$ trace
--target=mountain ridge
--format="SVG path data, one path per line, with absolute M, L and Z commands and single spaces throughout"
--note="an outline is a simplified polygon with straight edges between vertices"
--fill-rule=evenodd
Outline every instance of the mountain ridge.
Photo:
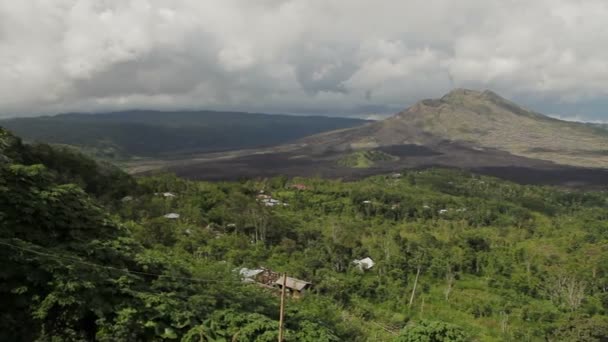
M 130 111 L 92 114 L 88 113 L 70 113 L 30 118 L 17 118 L 0 120 L 0 126 L 4 126 L 29 141 L 71 145 L 78 147 L 89 154 L 102 159 L 123 160 L 141 157 L 146 158 L 154 158 L 210 152 L 275 145 L 321 132 L 364 124 L 366 120 L 348 118 L 232 112 L 202 111 L 164 111 L 134 110 Z
M 422 169 L 436 167 L 456 168 L 498 177 L 526 184 L 558 185 L 577 188 L 588 187 L 604 189 L 608 183 L 608 132 L 590 125 L 559 120 L 524 108 L 490 91 L 457 89 L 439 98 L 422 100 L 389 118 L 355 127 L 320 133 L 285 144 L 269 148 L 230 152 L 219 155 L 200 155 L 190 159 L 165 161 L 141 168 L 136 165 L 131 169 L 137 172 L 151 172 L 155 169 L 165 169 L 188 178 L 214 180 L 277 176 L 317 176 L 335 178 L 355 179 L 375 174 L 397 172 L 406 169 Z
M 524 108 L 488 90 L 482 92 L 466 89 L 456 89 L 437 99 L 425 99 L 384 120 L 349 129 L 321 134 L 303 139 L 302 143 L 310 147 L 314 145 L 331 145 L 331 150 L 338 151 L 370 149 L 386 146 L 406 144 L 425 145 L 436 145 L 443 141 L 452 141 L 478 148 L 492 148 L 508 152 L 518 156 L 549 161 L 559 164 L 575 166 L 608 168 L 608 135 L 586 124 L 559 120 Z

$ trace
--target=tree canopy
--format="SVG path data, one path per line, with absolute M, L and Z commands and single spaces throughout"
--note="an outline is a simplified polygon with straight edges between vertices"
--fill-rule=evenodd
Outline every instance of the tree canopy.
M 72 150 L 45 145 L 28 145 L 4 130 L 0 130 L 0 298 L 0 340 L 35 341 L 136 341 L 140 340 L 225 341 L 276 341 L 278 332 L 279 292 L 252 282 L 242 282 L 238 269 L 264 267 L 314 284 L 300 299 L 288 298 L 286 306 L 285 341 L 496 341 L 500 340 L 601 341 L 608 339 L 608 194 L 519 185 L 455 170 L 402 171 L 400 177 L 380 175 L 357 181 L 281 177 L 216 183 L 188 181 L 166 173 L 134 179 L 115 168 L 99 164 Z M 368 257 L 375 262 L 371 268 L 362 268 L 353 262 Z M 179 214 L 177 218 L 164 217 L 169 213 Z

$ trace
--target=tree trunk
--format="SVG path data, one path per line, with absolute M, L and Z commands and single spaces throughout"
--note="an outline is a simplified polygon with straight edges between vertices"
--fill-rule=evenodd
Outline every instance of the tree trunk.
M 446 274 L 446 288 L 444 291 L 445 298 L 446 302 L 449 301 L 449 297 L 452 291 L 455 280 L 455 278 L 454 274 L 450 271 Z
M 410 298 L 408 307 L 411 307 L 413 303 L 417 286 L 418 281 L 421 269 L 421 268 L 420 264 L 417 269 L 417 271 L 414 284 Z

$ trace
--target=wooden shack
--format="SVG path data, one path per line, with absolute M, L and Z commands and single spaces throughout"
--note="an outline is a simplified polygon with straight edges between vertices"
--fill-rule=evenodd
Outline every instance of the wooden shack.
M 290 277 L 285 278 L 285 286 L 288 293 L 291 297 L 296 298 L 300 298 L 304 295 L 306 291 L 312 288 L 312 283 L 302 280 Z M 278 278 L 273 284 L 281 290 L 283 285 L 285 275 Z

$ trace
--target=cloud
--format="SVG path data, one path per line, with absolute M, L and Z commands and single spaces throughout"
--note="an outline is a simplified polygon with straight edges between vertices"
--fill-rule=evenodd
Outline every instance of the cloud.
M 436 97 L 454 87 L 489 88 L 511 98 L 534 104 L 535 109 L 578 106 L 595 109 L 580 115 L 598 117 L 597 106 L 584 106 L 607 98 L 608 92 L 608 31 L 604 29 L 608 3 L 602 0 L 552 0 L 524 1 L 445 0 L 379 1 L 355 0 L 178 0 L 172 1 L 148 0 L 34 0 L 30 1 L 3 1 L 0 7 L 0 116 L 27 115 L 68 111 L 101 111 L 133 108 L 178 109 L 193 108 L 342 115 L 363 114 L 370 108 L 391 110 L 409 105 L 421 98 Z

